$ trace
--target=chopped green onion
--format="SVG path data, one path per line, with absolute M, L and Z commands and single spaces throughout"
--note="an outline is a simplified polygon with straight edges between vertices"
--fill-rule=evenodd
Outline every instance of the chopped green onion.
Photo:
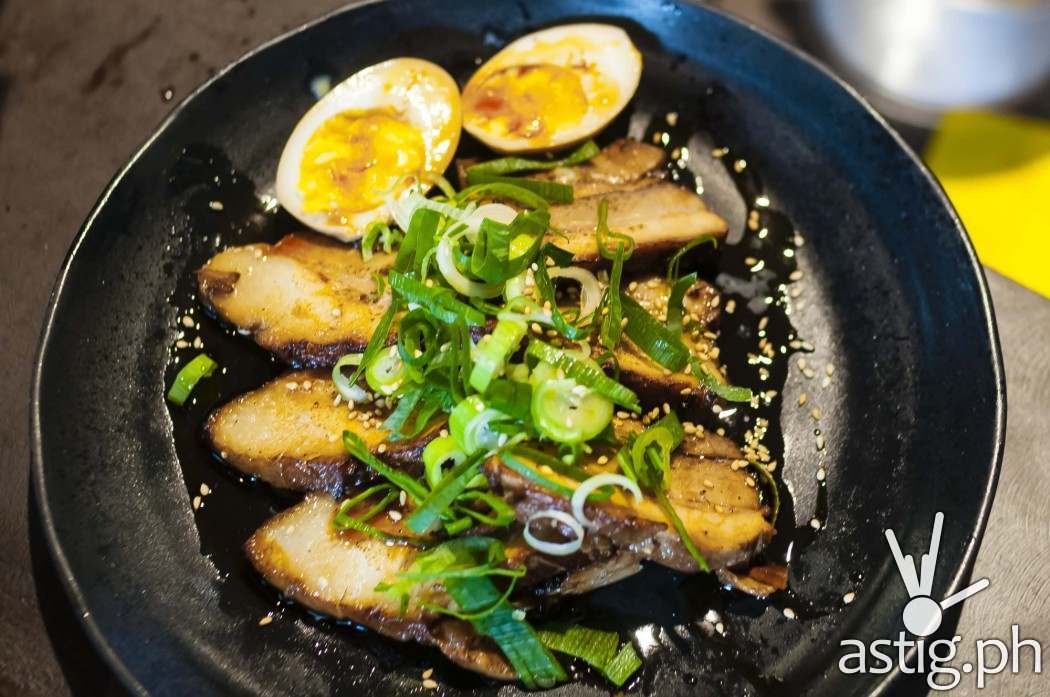
M 418 507 L 405 521 L 406 527 L 417 534 L 422 534 L 435 527 L 444 513 L 464 490 L 478 472 L 478 465 L 484 453 L 481 452 L 453 466 L 433 490 L 420 502 Z
M 480 491 L 464 491 L 456 500 L 456 510 L 468 515 L 483 524 L 496 527 L 505 527 L 515 520 L 515 509 L 502 498 L 490 492 Z M 480 503 L 487 507 L 491 514 L 481 512 L 465 504 Z
M 167 399 L 173 403 L 180 406 L 184 404 L 199 381 L 213 374 L 219 365 L 207 355 L 202 353 L 194 358 L 179 370 L 167 394 Z
M 444 477 L 442 468 L 450 459 L 454 465 L 462 463 L 466 458 L 466 454 L 462 451 L 451 436 L 441 436 L 433 440 L 424 448 L 423 457 L 425 479 L 432 490 L 439 485 Z
M 559 379 L 542 382 L 534 388 L 531 404 L 532 421 L 538 431 L 543 435 L 558 443 L 573 444 L 585 442 L 601 433 L 610 422 L 613 415 L 613 405 L 611 401 L 594 390 L 583 386 L 572 379 Z
M 372 333 L 355 371 L 348 381 L 351 386 L 355 384 L 364 370 L 370 365 L 377 354 L 386 345 L 394 318 L 398 311 L 398 303 L 392 298 L 390 304 L 384 312 Z
M 549 181 L 527 179 L 475 172 L 468 174 L 467 182 L 471 187 L 479 185 L 504 184 L 521 188 L 541 197 L 545 201 L 556 204 L 567 204 L 573 202 L 573 190 L 570 185 Z M 469 187 L 463 191 L 469 191 Z
M 717 247 L 718 242 L 716 238 L 710 235 L 702 235 L 688 243 L 674 253 L 669 260 L 668 264 L 667 279 L 669 283 L 673 283 L 679 276 L 679 269 L 682 258 L 690 251 L 696 247 L 702 244 L 710 243 Z
M 480 198 L 494 198 L 512 200 L 526 207 L 538 210 L 546 210 L 549 205 L 546 199 L 530 190 L 518 185 L 518 181 L 507 177 L 508 181 L 480 184 L 468 187 L 460 191 L 456 199 L 461 203 Z
M 549 688 L 568 678 L 564 670 L 547 648 L 540 642 L 531 626 L 523 619 L 519 619 L 517 611 L 505 601 L 493 582 L 487 578 L 470 578 L 466 579 L 450 579 L 444 586 L 461 610 L 467 613 L 476 612 L 484 608 L 495 608 L 491 613 L 471 622 L 477 632 L 491 638 L 500 648 L 527 689 Z
M 503 434 L 493 428 L 493 423 L 507 420 L 507 415 L 490 407 L 477 395 L 473 395 L 457 404 L 449 416 L 449 429 L 454 440 L 465 453 L 472 454 L 478 451 L 488 452 L 496 449 Z
M 614 632 L 608 632 L 577 626 L 554 629 L 550 628 L 537 630 L 537 635 L 541 642 L 551 650 L 581 659 L 599 671 L 603 671 L 616 655 L 620 637 Z
M 686 292 L 697 282 L 697 274 L 693 272 L 674 281 L 668 297 L 666 321 L 667 328 L 672 332 L 681 335 L 682 319 L 684 312 L 684 299 Z
M 567 499 L 571 498 L 573 490 L 546 477 L 535 469 L 530 467 L 521 461 L 514 455 L 509 452 L 504 451 L 501 455 L 501 460 L 508 468 L 532 481 L 537 484 L 554 492 Z
M 366 489 L 355 496 L 342 502 L 333 521 L 333 528 L 338 531 L 353 530 L 388 543 L 418 546 L 422 543 L 413 539 L 391 534 L 370 525 L 367 521 L 387 508 L 398 497 L 398 493 L 390 484 L 381 484 Z M 356 517 L 352 516 L 350 511 L 359 504 L 376 494 L 383 491 L 387 492 L 380 502 L 373 506 L 360 516 Z
M 409 225 L 393 265 L 393 270 L 403 273 L 419 269 L 422 264 L 422 260 L 434 245 L 434 240 L 441 215 L 436 211 L 425 208 L 418 208 L 413 214 Z
M 387 223 L 380 221 L 376 221 L 371 224 L 362 238 L 360 247 L 362 258 L 366 261 L 370 261 L 374 254 L 374 248 L 377 242 L 381 242 L 384 253 L 390 253 L 395 242 L 403 237 L 398 231 L 390 227 Z
M 675 413 L 670 412 L 639 435 L 629 437 L 627 443 L 617 456 L 624 474 L 638 482 L 641 487 L 653 495 L 665 516 L 677 532 L 684 546 L 702 571 L 711 571 L 707 561 L 699 551 L 667 496 L 671 467 L 671 454 L 684 439 L 684 430 Z
M 693 374 L 704 387 L 716 395 L 730 402 L 749 402 L 753 397 L 752 391 L 748 388 L 740 386 L 733 386 L 725 383 L 723 378 L 706 369 L 697 359 L 691 358 L 690 362 Z
M 657 320 L 642 306 L 630 296 L 622 295 L 622 302 L 624 314 L 628 321 L 625 331 L 628 337 L 647 355 L 660 365 L 674 372 L 681 372 L 689 362 L 690 353 L 679 337 Z
M 474 348 L 472 354 L 474 365 L 470 375 L 470 385 L 480 393 L 485 393 L 493 379 L 502 374 L 507 360 L 516 350 L 527 332 L 527 326 L 522 322 L 504 319 L 498 321 L 492 333 L 482 338 Z
M 343 432 L 343 443 L 347 452 L 393 484 L 401 489 L 418 504 L 426 498 L 427 494 L 426 488 L 419 482 L 407 474 L 385 464 L 373 455 L 359 435 L 347 430 Z
M 626 295 L 622 295 L 624 314 L 628 321 L 625 331 L 630 339 L 647 355 L 660 365 L 674 372 L 681 372 L 687 365 L 691 365 L 694 375 L 704 387 L 723 399 L 734 402 L 748 402 L 753 397 L 749 388 L 726 385 L 713 376 L 691 355 L 678 334 L 658 321 L 634 299 Z
M 526 382 L 504 379 L 497 379 L 490 383 L 485 394 L 485 402 L 490 407 L 527 426 L 531 416 L 532 387 Z M 512 367 L 527 370 L 523 365 L 518 364 Z
M 571 254 L 549 243 L 543 246 L 535 262 L 534 280 L 536 289 L 542 301 L 549 304 L 550 322 L 560 334 L 572 340 L 582 340 L 591 334 L 593 325 L 582 328 L 570 322 L 559 308 L 555 287 L 549 274 L 546 259 L 553 259 L 556 265 L 563 266 L 571 260 Z M 591 321 L 592 317 L 575 317 L 574 321 Z
M 529 344 L 527 351 L 528 355 L 562 370 L 566 376 L 580 384 L 593 390 L 609 400 L 635 412 L 641 411 L 637 395 L 627 387 L 610 379 L 591 361 L 586 362 L 571 355 L 562 349 L 558 349 L 534 338 Z
M 521 172 L 550 170 L 561 167 L 568 167 L 580 164 L 594 158 L 601 150 L 592 140 L 588 140 L 564 158 L 549 160 L 540 160 L 515 157 L 505 157 L 473 165 L 467 168 L 468 181 L 472 173 L 503 175 L 513 174 Z
M 631 642 L 626 642 L 617 654 L 605 667 L 603 672 L 606 678 L 619 688 L 641 667 L 642 663 Z
M 549 214 L 545 211 L 527 211 L 519 213 L 510 224 L 506 224 L 485 218 L 479 227 L 470 261 L 470 270 L 473 275 L 490 283 L 503 283 L 526 270 L 540 249 L 549 224 Z M 512 249 L 516 251 L 523 247 L 522 252 L 512 255 Z
M 355 368 L 361 364 L 363 354 L 357 353 L 353 353 L 342 356 L 333 367 L 332 372 L 332 380 L 338 392 L 345 401 L 352 402 L 356 402 L 361 401 L 368 396 L 364 390 L 350 382 L 350 381 L 343 372 L 343 368 L 349 366 L 354 366 Z
M 477 326 L 484 325 L 485 317 L 483 313 L 457 299 L 448 288 L 427 286 L 412 276 L 392 270 L 389 276 L 391 287 L 408 302 L 425 307 L 435 317 L 441 321 L 450 324 L 457 322 L 461 318 L 471 325 Z
M 407 376 L 407 371 L 396 346 L 391 346 L 374 357 L 367 367 L 365 373 L 366 380 L 369 386 L 374 392 L 386 396 L 394 394 L 401 386 Z

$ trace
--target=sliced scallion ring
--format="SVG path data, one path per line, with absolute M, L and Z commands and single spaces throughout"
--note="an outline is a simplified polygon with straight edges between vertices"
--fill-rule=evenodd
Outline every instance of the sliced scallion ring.
M 407 371 L 396 346 L 392 346 L 384 350 L 381 350 L 366 368 L 365 375 L 368 383 L 372 390 L 387 397 L 397 391 L 405 379 Z
M 464 295 L 471 297 L 488 298 L 498 296 L 501 292 L 500 284 L 488 284 L 472 280 L 462 273 L 455 264 L 454 255 L 451 241 L 447 238 L 442 238 L 437 245 L 435 256 L 439 270 L 445 279 L 455 290 Z
M 577 281 L 580 285 L 580 319 L 590 316 L 593 316 L 599 305 L 602 297 L 602 290 L 597 279 L 594 274 L 587 270 L 579 267 L 553 267 L 548 270 L 548 274 L 551 279 L 566 278 Z
M 558 556 L 565 556 L 574 553 L 580 549 L 585 535 L 583 527 L 571 514 L 555 509 L 547 509 L 533 514 L 528 519 L 524 527 L 523 536 L 528 544 L 542 553 Z M 551 519 L 563 524 L 570 528 L 575 535 L 575 539 L 562 543 L 549 542 L 536 538 L 531 531 L 531 524 L 535 521 L 541 519 Z
M 594 527 L 594 523 L 586 517 L 584 507 L 588 497 L 594 490 L 606 486 L 613 485 L 626 489 L 632 493 L 636 504 L 642 501 L 642 493 L 637 483 L 624 475 L 613 473 L 601 473 L 593 476 L 581 483 L 575 490 L 571 499 L 572 512 L 575 518 L 584 526 L 588 528 Z
M 501 375 L 509 358 L 518 348 L 527 331 L 526 323 L 508 319 L 500 319 L 492 333 L 482 338 L 472 351 L 474 364 L 469 378 L 471 386 L 479 392 L 484 393 L 493 379 Z
M 368 393 L 362 388 L 351 382 L 342 369 L 347 366 L 359 366 L 364 355 L 360 353 L 346 354 L 337 361 L 332 370 L 332 379 L 338 393 L 348 402 L 358 403 L 367 399 Z
M 611 421 L 613 414 L 612 402 L 591 389 L 577 383 L 570 379 L 556 379 L 538 383 L 534 388 L 531 406 L 531 413 L 534 424 L 541 434 L 559 443 L 574 444 L 587 441 L 601 433 Z
M 495 409 L 488 408 L 480 397 L 474 395 L 462 401 L 454 408 L 449 417 L 449 427 L 452 437 L 464 453 L 472 454 L 480 450 L 491 451 L 500 446 L 499 440 L 502 435 L 491 428 L 492 421 L 507 419 L 507 415 Z
M 202 353 L 197 356 L 184 366 L 177 374 L 173 383 L 167 394 L 168 401 L 180 406 L 189 398 L 190 394 L 200 380 L 211 375 L 219 365 L 207 355 Z

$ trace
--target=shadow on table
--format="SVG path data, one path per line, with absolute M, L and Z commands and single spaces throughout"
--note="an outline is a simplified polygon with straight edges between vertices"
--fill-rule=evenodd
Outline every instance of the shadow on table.
M 77 697 L 126 697 L 130 695 L 96 651 L 79 621 L 49 553 L 38 513 L 35 493 L 29 490 L 29 536 L 32 567 L 38 602 L 48 635 L 66 681 L 72 694 Z

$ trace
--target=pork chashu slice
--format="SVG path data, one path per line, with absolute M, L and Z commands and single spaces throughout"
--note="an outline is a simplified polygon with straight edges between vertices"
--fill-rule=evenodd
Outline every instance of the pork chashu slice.
M 332 524 L 338 509 L 337 501 L 326 495 L 316 494 L 274 517 L 251 536 L 245 547 L 249 559 L 262 576 L 285 596 L 315 611 L 337 619 L 350 620 L 391 638 L 435 646 L 454 662 L 466 668 L 498 679 L 513 680 L 516 676 L 497 647 L 486 638 L 478 636 L 467 622 L 424 610 L 419 605 L 420 599 L 447 606 L 448 600 L 438 586 L 422 584 L 413 589 L 404 615 L 397 596 L 374 589 L 382 582 L 391 582 L 411 565 L 419 551 L 414 547 L 395 545 L 351 531 L 337 532 Z M 395 522 L 386 516 L 378 516 L 371 523 L 391 535 L 411 535 L 400 522 Z
M 713 570 L 744 564 L 765 547 L 774 533 L 761 500 L 756 480 L 748 471 L 740 449 L 728 439 L 713 433 L 690 433 L 672 457 L 668 496 L 696 546 Z M 647 496 L 637 505 L 629 493 L 618 490 L 608 501 L 586 505 L 585 514 L 596 525 L 586 534 L 584 552 L 604 559 L 626 554 L 686 572 L 696 572 L 698 567 L 654 500 Z M 519 521 L 525 521 L 536 512 L 551 509 L 571 512 L 570 501 L 507 466 L 499 457 L 492 457 L 483 466 L 492 487 L 513 504 Z M 594 474 L 618 469 L 612 453 L 596 450 L 592 460 L 583 466 Z M 577 483 L 556 473 L 545 471 L 542 476 L 572 489 Z M 619 433 L 640 428 L 634 421 L 622 421 L 616 426 Z M 597 460 L 604 453 L 610 462 L 598 464 Z M 534 467 L 525 456 L 518 459 Z
M 416 437 L 388 442 L 390 433 L 381 426 L 390 409 L 373 402 L 349 405 L 339 396 L 329 371 L 305 370 L 289 372 L 233 400 L 211 413 L 204 427 L 205 435 L 218 455 L 238 470 L 279 488 L 303 491 L 322 491 L 338 496 L 348 487 L 372 481 L 377 477 L 372 470 L 348 454 L 343 444 L 342 433 L 348 431 L 357 434 L 380 460 L 414 475 L 422 473 L 422 450 L 438 433 L 444 421 L 437 421 Z
M 345 353 L 363 351 L 391 300 L 388 288 L 381 294 L 375 277 L 386 274 L 393 262 L 393 256 L 379 252 L 366 261 L 359 249 L 312 233 L 289 234 L 273 245 L 260 243 L 228 248 L 212 257 L 197 273 L 199 295 L 202 302 L 219 316 L 253 338 L 258 344 L 292 365 L 311 367 L 331 366 Z

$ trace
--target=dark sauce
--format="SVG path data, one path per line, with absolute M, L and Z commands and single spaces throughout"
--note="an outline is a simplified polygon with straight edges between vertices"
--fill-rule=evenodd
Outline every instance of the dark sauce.
M 243 543 L 263 522 L 299 499 L 254 482 L 223 464 L 209 449 L 201 430 L 209 412 L 225 401 L 262 384 L 285 369 L 272 356 L 205 313 L 196 298 L 195 270 L 216 252 L 230 245 L 275 241 L 302 227 L 213 147 L 187 147 L 172 167 L 169 182 L 174 204 L 182 213 L 183 224 L 171 230 L 171 259 L 184 272 L 170 297 L 174 337 L 165 381 L 168 386 L 181 366 L 203 350 L 219 363 L 222 372 L 201 383 L 186 406 L 170 408 L 175 444 L 190 497 L 194 499 L 202 553 L 215 564 L 220 597 L 231 614 L 301 620 L 323 633 L 366 650 L 371 658 L 362 674 L 436 667 L 434 678 L 452 687 L 471 688 L 493 683 L 452 666 L 432 649 L 387 640 L 361 627 L 329 620 L 286 602 L 254 573 L 243 552 Z M 787 289 L 796 266 L 797 236 L 793 224 L 771 201 L 748 153 L 729 147 L 708 127 L 703 109 L 668 120 L 669 108 L 653 108 L 643 133 L 630 133 L 667 149 L 669 178 L 704 194 L 712 170 L 729 181 L 747 210 L 743 223 L 732 225 L 729 239 L 716 254 L 700 249 L 688 261 L 721 290 L 723 308 L 718 345 L 731 382 L 763 395 L 755 405 L 738 405 L 712 417 L 739 444 L 765 420 L 763 443 L 776 467 L 781 502 L 776 537 L 757 562 L 788 564 L 820 533 L 803 520 L 798 525 L 792 498 L 782 481 L 784 443 L 779 418 L 789 359 L 802 341 L 791 324 Z M 732 640 L 732 629 L 769 611 L 790 608 L 801 621 L 832 610 L 814 607 L 788 590 L 763 601 L 721 589 L 713 575 L 686 576 L 651 564 L 643 573 L 569 603 L 547 605 L 530 612 L 530 619 L 574 620 L 631 637 L 657 669 L 641 671 L 624 689 L 654 693 L 662 661 L 660 647 L 700 642 L 726 665 L 722 674 L 740 677 L 720 679 L 724 690 L 743 692 L 751 685 L 765 692 L 776 686 L 753 669 L 753 661 Z M 589 668 L 572 663 L 569 672 L 603 690 L 609 686 Z M 466 136 L 460 154 L 485 156 L 479 145 Z M 761 338 L 773 346 L 773 357 L 754 360 Z M 623 116 L 606 133 L 626 135 L 631 117 Z M 822 486 L 816 516 L 826 518 L 826 493 Z M 353 666 L 340 661 L 348 687 L 355 680 Z M 680 678 L 690 687 L 698 682 L 696 673 L 684 672 Z M 249 631 L 244 641 L 261 640 Z

